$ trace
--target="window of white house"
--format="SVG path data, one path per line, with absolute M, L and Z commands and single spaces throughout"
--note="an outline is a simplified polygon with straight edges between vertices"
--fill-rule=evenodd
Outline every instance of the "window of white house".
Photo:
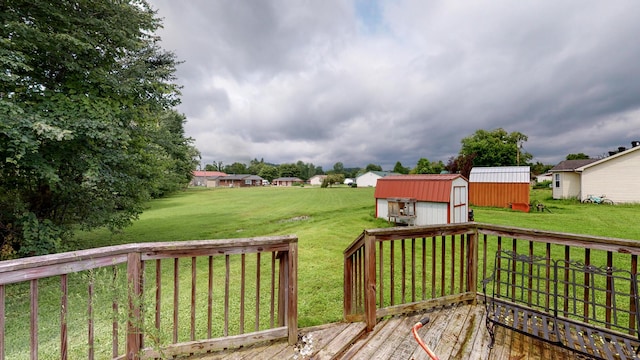
M 554 173 L 555 179 L 555 187 L 558 188 L 560 187 L 560 174 L 556 173 L 555 175 Z

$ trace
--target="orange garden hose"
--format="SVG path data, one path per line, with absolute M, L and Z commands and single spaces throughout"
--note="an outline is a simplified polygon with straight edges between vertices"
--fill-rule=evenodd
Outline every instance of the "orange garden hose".
M 420 336 L 419 337 L 418 330 L 421 328 L 429 322 L 429 318 L 427 317 L 418 322 L 413 326 L 412 331 L 414 337 L 418 343 L 425 351 L 429 357 L 433 360 L 439 360 L 439 359 L 429 348 L 424 342 Z

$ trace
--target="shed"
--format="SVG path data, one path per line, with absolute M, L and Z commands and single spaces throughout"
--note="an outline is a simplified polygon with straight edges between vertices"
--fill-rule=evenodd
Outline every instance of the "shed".
M 530 199 L 530 166 L 506 166 L 504 167 L 475 167 L 471 169 L 469 180 L 469 203 L 476 206 L 509 207 L 528 212 Z
M 376 206 L 376 217 L 414 225 L 427 225 L 468 222 L 468 180 L 459 174 L 426 174 L 424 175 L 405 175 L 389 176 L 378 179 L 375 192 Z

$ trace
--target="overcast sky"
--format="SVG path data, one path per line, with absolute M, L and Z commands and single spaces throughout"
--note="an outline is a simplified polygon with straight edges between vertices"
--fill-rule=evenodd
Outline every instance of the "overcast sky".
M 554 165 L 573 152 L 597 157 L 640 138 L 640 1 L 613 1 L 591 0 L 561 1 L 497 0 L 486 1 L 366 0 L 149 0 L 165 24 L 159 34 L 164 48 L 175 52 L 181 63 L 177 70 L 178 82 L 183 86 L 181 112 L 187 116 L 186 131 L 201 152 L 203 164 L 221 161 L 225 164 L 260 159 L 273 163 L 310 162 L 329 171 L 337 161 L 348 167 L 364 167 L 371 162 L 390 170 L 398 160 L 406 167 L 414 167 L 419 158 L 445 162 L 460 151 L 460 140 L 479 129 L 492 130 L 500 127 L 529 136 L 523 150 L 535 155 L 533 161 Z

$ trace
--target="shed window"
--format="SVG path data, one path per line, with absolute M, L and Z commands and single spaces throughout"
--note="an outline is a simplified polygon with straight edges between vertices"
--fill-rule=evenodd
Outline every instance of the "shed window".
M 555 175 L 554 173 L 555 179 L 555 187 L 558 188 L 560 187 L 560 174 L 556 173 Z

